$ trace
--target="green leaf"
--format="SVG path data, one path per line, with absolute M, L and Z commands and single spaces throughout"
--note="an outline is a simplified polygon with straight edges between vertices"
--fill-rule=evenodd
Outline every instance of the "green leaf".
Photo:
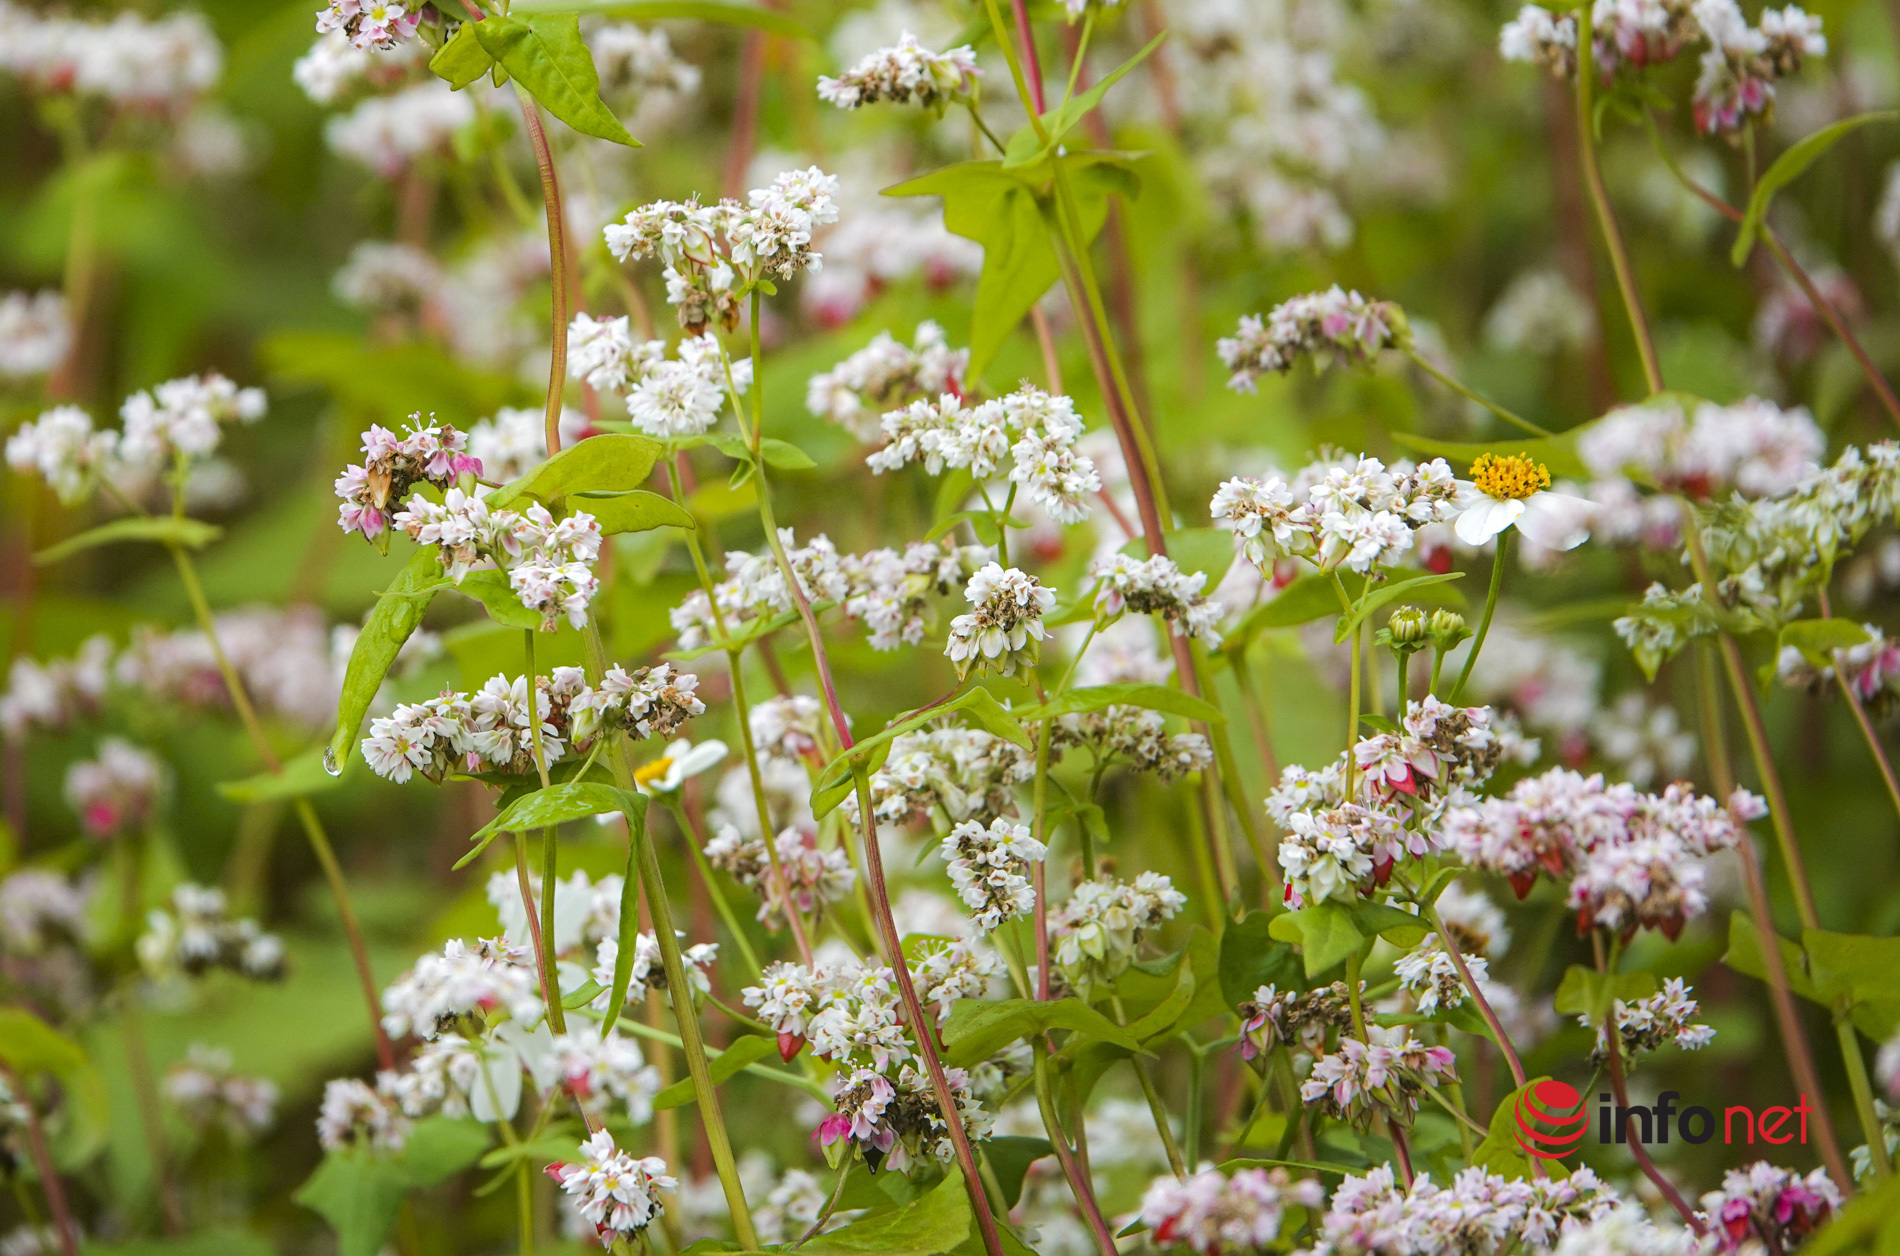
M 589 979 L 580 986 L 564 994 L 561 1000 L 562 1008 L 569 1010 L 575 1010 L 586 1006 L 607 989 L 594 979 Z
M 1486 452 L 1498 456 L 1524 454 L 1545 465 L 1555 479 L 1588 479 L 1591 475 L 1576 449 L 1579 439 L 1587 424 L 1548 438 L 1527 438 L 1489 442 L 1450 442 L 1399 432 L 1390 434 L 1396 443 L 1415 452 L 1467 465 Z
M 891 1212 L 874 1215 L 812 1239 L 797 1250 L 805 1256 L 944 1256 L 968 1239 L 972 1226 L 972 1214 L 961 1176 L 953 1171 L 921 1198 Z
M 1570 965 L 1554 997 L 1554 1009 L 1561 1014 L 1586 1017 L 1592 1026 L 1601 1026 L 1606 1023 L 1613 999 L 1630 1003 L 1655 993 L 1657 986 L 1654 974 L 1647 971 L 1636 971 L 1613 975 L 1582 965 Z
M 484 1169 L 495 1169 L 523 1159 L 538 1165 L 563 1162 L 573 1159 L 578 1151 L 580 1141 L 575 1133 L 565 1130 L 552 1130 L 532 1140 L 495 1148 L 481 1157 L 477 1165 Z
M 329 761 L 340 770 L 354 748 L 362 721 L 402 648 L 421 621 L 436 592 L 447 584 L 434 547 L 418 550 L 374 606 L 352 648 L 340 694 L 337 727 L 328 748 Z
M 1178 689 L 1156 684 L 1123 683 L 1073 689 L 1055 696 L 1049 702 L 1013 711 L 1012 715 L 1025 724 L 1060 716 L 1101 710 L 1114 706 L 1139 707 L 1178 715 L 1212 724 L 1225 723 L 1224 714 L 1213 704 Z
M 631 984 L 632 970 L 638 953 L 640 872 L 638 856 L 641 843 L 648 839 L 645 830 L 645 814 L 643 810 L 629 815 L 630 826 L 620 902 L 618 947 L 609 1002 L 602 1020 L 600 1033 L 603 1041 L 612 1031 L 623 1010 Z
M 946 702 L 912 712 L 893 721 L 878 733 L 857 742 L 828 763 L 813 788 L 812 801 L 815 817 L 823 818 L 842 801 L 852 788 L 851 775 L 855 764 L 862 764 L 867 771 L 876 771 L 896 738 L 938 718 L 959 712 L 987 731 L 1027 749 L 1033 742 L 1016 717 L 987 690 L 975 687 Z
M 1228 1011 L 1219 986 L 1220 942 L 1204 925 L 1191 927 L 1185 946 L 1168 956 L 1134 964 L 1117 978 L 1113 989 L 1122 1002 L 1129 1033 L 1151 1048 Z
M 476 845 L 454 866 L 458 870 L 476 857 L 494 838 L 504 833 L 528 832 L 608 813 L 619 813 L 627 817 L 630 826 L 644 819 L 648 799 L 636 792 L 596 782 L 571 782 L 533 791 L 518 799 L 475 833 L 470 840 Z
M 1071 997 L 1047 1002 L 1027 999 L 986 1002 L 967 1000 L 957 1003 L 943 1032 L 945 1064 L 961 1067 L 973 1065 L 1013 1042 L 1056 1029 L 1070 1030 L 1081 1038 L 1106 1042 L 1133 1052 L 1141 1046 L 1133 1036 L 1078 999 Z
M 1036 1161 L 1053 1154 L 1054 1148 L 1050 1141 L 1037 1137 L 1004 1135 L 992 1137 L 980 1144 L 984 1156 L 988 1161 L 1000 1187 L 1007 1207 L 1013 1209 L 1020 1200 L 1024 1179 L 1031 1165 Z
M 885 190 L 887 196 L 942 196 L 945 229 L 983 245 L 985 257 L 973 305 L 968 377 L 977 378 L 1031 308 L 1060 276 L 1052 237 L 1055 231 L 1052 187 L 1055 161 L 1060 160 L 1078 202 L 1084 239 L 1092 241 L 1106 219 L 1108 195 L 1135 196 L 1140 183 L 1126 159 L 1111 153 L 1086 153 L 1045 159 L 1032 165 L 1006 169 L 997 161 L 959 163 Z
M 1279 914 L 1271 918 L 1267 929 L 1271 937 L 1302 946 L 1305 973 L 1309 980 L 1331 970 L 1359 949 L 1368 941 L 1358 928 L 1351 909 L 1340 903 L 1329 900 L 1292 912 Z
M 1804 929 L 1802 938 L 1815 988 L 1828 1001 L 1844 1000 L 1854 1003 L 1874 1001 L 1900 1001 L 1900 938 L 1846 934 Z
M 1351 909 L 1356 927 L 1367 936 L 1377 934 L 1399 946 L 1408 948 L 1419 944 L 1430 932 L 1429 926 L 1418 916 L 1387 904 L 1365 899 Z
M 1735 971 L 1765 981 L 1769 979 L 1761 944 L 1761 932 L 1747 912 L 1737 910 L 1731 913 L 1728 949 L 1721 961 Z M 1805 956 L 1800 947 L 1785 938 L 1776 937 L 1790 991 L 1804 998 L 1818 1002 L 1825 1002 L 1807 971 Z
M 1494 1111 L 1487 1134 L 1473 1154 L 1473 1164 L 1484 1168 L 1490 1172 L 1514 1179 L 1529 1179 L 1535 1173 L 1518 1141 L 1517 1113 L 1520 1101 L 1533 1094 L 1538 1084 L 1552 1079 L 1545 1077 L 1528 1079 L 1524 1086 L 1512 1092 Z M 1560 1161 L 1546 1159 L 1541 1162 L 1548 1173 L 1557 1177 L 1567 1176 L 1567 1171 Z
M 1224 648 L 1231 650 L 1243 649 L 1259 632 L 1267 629 L 1295 626 L 1340 613 L 1340 604 L 1331 577 L 1314 571 L 1297 577 L 1270 600 L 1251 609 L 1242 617 L 1227 637 Z
M 528 92 L 556 117 L 578 132 L 629 146 L 640 146 L 601 99 L 595 63 L 580 33 L 578 16 L 572 13 L 530 16 L 526 21 L 513 16 L 491 15 L 484 21 L 467 23 L 484 49 Z
M 201 549 L 222 535 L 222 528 L 196 519 L 166 515 L 118 519 L 78 534 L 34 554 L 32 560 L 38 566 L 51 565 L 84 550 L 121 542 L 135 541 L 174 545 L 193 550 Z
M 544 619 L 541 612 L 524 606 L 509 582 L 508 573 L 493 569 L 466 572 L 461 580 L 450 586 L 454 591 L 480 602 L 492 621 L 510 628 L 533 631 L 539 630 Z
M 44 1072 L 62 1076 L 83 1069 L 88 1063 L 85 1052 L 76 1042 L 54 1029 L 30 1011 L 17 1007 L 0 1007 L 0 1060 L 16 1073 L 29 1074 Z
M 713 1055 L 714 1048 L 707 1047 L 711 1080 L 716 1085 L 759 1062 L 779 1055 L 776 1039 L 755 1035 L 748 1035 L 740 1038 L 717 1055 Z M 655 1095 L 653 1102 L 655 1109 L 669 1109 L 696 1102 L 697 1096 L 691 1077 L 686 1077 L 670 1085 Z
M 645 436 L 611 433 L 590 437 L 566 448 L 520 478 L 490 493 L 485 500 L 492 509 L 513 505 L 526 495 L 551 505 L 571 494 L 583 492 L 624 492 L 640 488 L 646 482 L 662 451 L 660 444 Z M 497 20 L 492 17 L 480 25 Z
M 585 512 L 594 517 L 605 535 L 641 532 L 663 527 L 675 527 L 688 530 L 696 528 L 694 517 L 682 507 L 665 496 L 644 489 L 633 489 L 616 492 L 585 491 L 568 495 L 567 504 L 572 510 Z
M 1006 169 L 1032 164 L 1058 150 L 1067 134 L 1091 111 L 1099 105 L 1108 90 L 1149 55 L 1168 37 L 1165 29 L 1134 55 L 1089 88 L 1065 101 L 1055 110 L 1044 113 L 1040 120 L 1047 135 L 1046 141 L 1039 138 L 1034 127 L 1026 126 L 1011 138 L 1003 163 Z M 1028 142 L 1021 143 L 1025 135 Z
M 1900 118 L 1900 111 L 1877 111 L 1861 114 L 1838 121 L 1803 138 L 1781 154 L 1756 183 L 1738 230 L 1738 234 L 1731 251 L 1731 262 L 1738 268 L 1745 263 L 1764 222 L 1770 203 L 1779 190 L 1795 180 L 1846 134 L 1867 124 Z
M 429 68 L 434 74 L 450 83 L 453 89 L 460 90 L 482 77 L 494 65 L 494 59 L 476 38 L 475 29 L 476 23 L 465 21 L 430 59 Z
M 1228 925 L 1221 935 L 1219 957 L 1219 983 L 1223 996 L 1231 1008 L 1237 1009 L 1241 1003 L 1251 1000 L 1260 987 L 1271 984 L 1283 990 L 1303 988 L 1303 963 L 1291 945 L 1271 935 L 1270 927 L 1275 914 L 1264 911 L 1251 911 L 1241 921 Z
M 1351 615 L 1342 617 L 1342 622 L 1335 630 L 1335 643 L 1346 642 L 1371 613 L 1380 607 L 1414 590 L 1463 578 L 1463 572 L 1449 572 L 1441 574 L 1430 574 L 1384 584 L 1372 590 L 1358 600 Z
M 811 457 L 795 444 L 779 439 L 767 437 L 760 441 L 760 454 L 767 465 L 783 470 L 806 470 L 815 469 L 817 465 Z
M 755 29 L 781 37 L 810 40 L 816 38 L 809 28 L 785 15 L 760 6 L 716 0 L 515 0 L 511 10 L 517 14 L 568 12 L 606 16 L 644 22 L 668 20 L 697 20 Z
M 1817 667 L 1831 667 L 1833 650 L 1852 648 L 1866 643 L 1871 639 L 1865 626 L 1852 620 L 1833 618 L 1797 620 L 1782 627 L 1777 640 L 1778 651 L 1792 647 L 1799 651 L 1806 660 Z
M 404 1198 L 410 1190 L 432 1186 L 475 1164 L 489 1145 L 489 1134 L 478 1121 L 435 1117 L 417 1123 L 401 1153 L 390 1158 L 355 1150 L 328 1153 L 315 1173 L 295 1193 L 293 1199 L 323 1216 L 337 1233 L 339 1256 L 377 1256 L 393 1227 Z
M 327 792 L 343 785 L 343 773 L 333 775 L 323 767 L 327 747 L 318 746 L 304 752 L 284 763 L 280 773 L 265 772 L 247 778 L 218 783 L 218 792 L 227 799 L 241 804 L 298 797 Z

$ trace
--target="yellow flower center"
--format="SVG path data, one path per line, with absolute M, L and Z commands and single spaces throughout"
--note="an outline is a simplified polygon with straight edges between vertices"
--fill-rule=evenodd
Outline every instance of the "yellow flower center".
M 663 756 L 635 769 L 635 781 L 639 784 L 648 784 L 664 778 L 672 766 L 673 759 Z
M 1475 487 L 1490 497 L 1501 500 L 1525 499 L 1549 487 L 1551 479 L 1548 469 L 1525 454 L 1498 456 L 1487 453 L 1479 456 L 1472 465 L 1471 478 Z

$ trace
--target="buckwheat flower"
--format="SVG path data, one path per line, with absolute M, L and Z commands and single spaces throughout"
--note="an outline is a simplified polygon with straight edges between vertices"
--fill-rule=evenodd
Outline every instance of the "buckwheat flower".
M 332 278 L 332 292 L 342 303 L 372 312 L 419 311 L 439 293 L 445 276 L 439 264 L 425 251 L 409 243 L 366 241 L 356 244 L 344 266 Z
M 1140 561 L 1120 553 L 1098 561 L 1090 568 L 1090 576 L 1098 581 L 1094 602 L 1099 617 L 1114 618 L 1126 611 L 1158 615 L 1178 633 L 1199 641 L 1209 649 L 1218 649 L 1223 639 L 1217 626 L 1223 614 L 1220 605 L 1202 593 L 1206 580 L 1205 573 L 1184 574 L 1172 558 L 1160 555 Z
M 1055 606 L 1055 593 L 1033 577 L 1015 568 L 1005 569 L 993 561 L 971 576 L 964 593 L 973 610 L 953 619 L 945 652 L 955 665 L 960 678 L 967 678 L 971 671 L 987 667 L 1006 677 L 1035 666 L 1046 631 L 1041 618 Z
M 1087 521 L 1092 511 L 1091 498 L 1102 491 L 1102 482 L 1093 461 L 1075 448 L 1073 438 L 1053 434 L 1045 430 L 1031 429 L 1012 448 L 1014 463 L 1009 475 L 1011 481 L 1023 487 L 1030 502 L 1039 507 L 1057 524 L 1073 524 Z
M 164 766 L 154 755 L 118 737 L 107 737 L 100 743 L 96 759 L 76 762 L 67 770 L 64 795 L 89 835 L 102 841 L 142 829 L 152 820 L 155 804 L 167 780 Z
M 782 1058 L 788 1063 L 804 1045 L 812 1019 L 832 994 L 830 974 L 822 967 L 815 971 L 797 963 L 776 962 L 767 965 L 761 974 L 759 984 L 741 990 L 744 1005 L 757 1010 L 761 1019 L 777 1034 Z
M 1510 1179 L 1475 1167 L 1460 1171 L 1446 1186 L 1433 1182 L 1429 1173 L 1419 1173 L 1407 1188 L 1399 1184 L 1392 1164 L 1380 1164 L 1361 1176 L 1346 1175 L 1317 1226 L 1318 1239 L 1306 1256 L 1427 1256 L 1432 1253 L 1469 1253 L 1473 1256 L 1498 1256 L 1511 1251 L 1548 1251 L 1564 1232 L 1607 1215 L 1623 1201 L 1585 1166 L 1562 1178 Z
M 1428 1084 L 1456 1079 L 1455 1057 L 1448 1047 L 1423 1045 L 1405 1028 L 1367 1027 L 1369 1042 L 1342 1036 L 1335 1053 L 1316 1059 L 1311 1074 L 1301 1086 L 1301 1098 L 1308 1104 L 1321 1104 L 1331 1116 L 1364 1125 L 1380 1110 L 1403 1125 L 1410 1125 Z
M 652 366 L 633 385 L 627 396 L 628 417 L 637 429 L 662 439 L 699 435 L 714 426 L 727 400 L 722 379 L 692 361 L 662 361 Z
M 89 894 L 66 878 L 49 870 L 25 868 L 0 878 L 0 951 L 14 955 L 38 955 L 62 939 L 81 941 L 87 934 L 86 908 Z
M 23 378 L 48 374 L 65 360 L 71 341 L 71 329 L 64 296 L 55 289 L 35 293 L 9 292 L 0 297 L 0 377 Z
M 329 0 L 327 6 L 319 10 L 316 17 L 316 30 L 321 34 L 340 32 L 347 36 L 355 48 L 365 51 L 385 51 L 414 36 L 421 20 L 420 5 L 409 7 L 391 0 Z
M 749 727 L 755 748 L 762 754 L 796 760 L 816 752 L 819 746 L 824 710 L 818 699 L 804 694 L 775 695 L 752 706 L 749 715 Z
M 547 458 L 544 410 L 538 407 L 500 407 L 493 416 L 478 421 L 467 430 L 466 441 L 468 455 L 481 466 L 484 477 L 504 483 L 522 476 Z M 564 408 L 558 423 L 564 449 L 584 438 L 592 425 L 583 411 Z
M 417 161 L 447 153 L 454 133 L 475 121 L 475 108 L 465 92 L 453 92 L 445 81 L 430 78 L 391 95 L 364 99 L 349 113 L 331 118 L 325 126 L 325 139 L 332 151 L 358 162 L 383 178 L 395 178 Z
M 1343 981 L 1309 991 L 1281 990 L 1271 984 L 1258 987 L 1251 998 L 1240 1005 L 1241 1030 L 1238 1048 L 1243 1059 L 1250 1061 L 1278 1045 L 1295 1046 L 1315 1056 L 1321 1054 L 1329 1036 L 1349 1030 L 1353 1022 L 1349 989 Z
M 527 1026 L 541 1018 L 542 1010 L 533 963 L 524 951 L 500 939 L 480 941 L 474 949 L 454 938 L 438 953 L 425 954 L 382 995 L 384 1030 L 394 1038 L 411 1034 L 424 1040 L 436 1038 L 463 1017 L 492 1014 L 510 1017 Z
M 910 346 L 899 344 L 888 331 L 880 331 L 870 344 L 841 361 L 829 371 L 811 377 L 807 391 L 807 411 L 842 426 L 860 441 L 874 440 L 880 432 L 880 415 L 912 401 L 958 391 L 961 378 L 968 366 L 969 350 L 950 350 L 943 328 L 933 321 L 919 323 Z
M 165 1097 L 180 1109 L 189 1124 L 202 1131 L 218 1126 L 235 1139 L 244 1140 L 268 1130 L 274 1122 L 279 1091 L 270 1080 L 234 1074 L 231 1053 L 193 1043 L 185 1061 L 171 1067 L 162 1086 Z
M 1088 979 L 1099 976 L 1112 979 L 1132 964 L 1144 937 L 1180 911 L 1187 897 L 1174 889 L 1168 876 L 1145 871 L 1128 884 L 1108 877 L 1078 883 L 1061 909 L 1050 917 L 1049 927 L 1053 943 L 1053 959 L 1076 984 L 1086 984 Z
M 625 315 L 598 320 L 583 311 L 575 315 L 569 329 L 567 343 L 567 369 L 569 377 L 584 381 L 588 386 L 601 391 L 622 393 L 653 364 L 664 357 L 664 341 L 635 342 L 629 318 Z
M 364 432 L 361 443 L 363 463 L 346 468 L 333 485 L 339 500 L 339 526 L 346 532 L 361 532 L 368 540 L 382 536 L 395 521 L 392 505 L 410 497 L 411 490 L 421 482 L 451 492 L 456 479 L 465 474 L 481 475 L 482 463 L 467 452 L 467 436 L 450 425 L 423 421 L 420 413 L 410 415 L 410 424 L 400 436 L 376 424 Z M 419 523 L 436 518 L 437 507 L 430 503 L 422 511 Z M 485 517 L 486 505 L 482 502 L 479 512 L 470 504 L 464 509 Z M 457 500 L 466 503 L 472 500 L 465 493 Z M 412 511 L 417 510 L 415 498 L 408 503 Z M 456 544 L 464 543 L 458 531 Z
M 978 71 L 974 49 L 966 44 L 939 54 L 923 47 L 909 31 L 903 31 L 896 45 L 872 51 L 839 77 L 820 76 L 817 87 L 820 99 L 847 110 L 881 102 L 914 103 L 941 116 L 949 105 L 969 100 L 975 91 Z
M 1715 1030 L 1710 1026 L 1692 1021 L 1700 1009 L 1699 1001 L 1693 998 L 1691 989 L 1681 978 L 1669 978 L 1659 993 L 1631 1002 L 1614 1000 L 1614 1016 L 1619 1032 L 1619 1050 L 1626 1069 L 1638 1058 L 1671 1042 L 1685 1050 L 1699 1050 L 1713 1040 Z M 1592 1060 L 1601 1063 L 1608 1058 L 1607 1032 L 1598 1027 Z M 1592 1027 L 1587 1017 L 1580 1016 L 1578 1021 L 1587 1028 Z
M 885 967 L 850 963 L 818 971 L 826 986 L 821 1006 L 810 1021 L 808 1032 L 814 1054 L 839 1065 L 863 1065 L 887 1074 L 913 1056 L 913 1042 L 900 1013 L 893 971 Z
M 572 1032 L 555 1036 L 552 1041 L 552 1055 L 567 1089 L 597 1121 L 606 1118 L 611 1104 L 620 1104 L 627 1120 L 638 1126 L 646 1123 L 653 1116 L 652 1098 L 662 1088 L 658 1069 L 646 1062 L 638 1041 L 615 1030 L 604 1039 L 596 1032 Z
M 627 1000 L 630 1007 L 644 1002 L 652 993 L 667 990 L 669 983 L 656 935 L 643 932 L 637 935 Z M 617 936 L 605 936 L 596 943 L 595 963 L 589 975 L 603 990 L 590 1004 L 597 1012 L 609 1011 L 619 951 Z M 718 943 L 700 943 L 686 947 L 681 955 L 692 997 L 696 1000 L 710 992 L 709 972 L 717 959 Z
M 129 397 L 120 409 L 123 425 L 116 456 L 128 465 L 157 471 L 176 459 L 205 458 L 215 451 L 222 439 L 221 424 L 236 421 L 253 423 L 264 417 L 266 398 L 261 388 L 240 389 L 225 377 L 213 375 L 175 379 Z
M 1554 1249 L 1555 1256 L 1695 1256 L 1704 1247 L 1694 1232 L 1684 1227 L 1653 1222 L 1639 1204 L 1627 1203 L 1588 1223 L 1575 1225 L 1563 1232 Z
M 956 1153 L 930 1083 L 919 1070 L 907 1065 L 892 1078 L 868 1069 L 859 1069 L 843 1079 L 834 1099 L 835 1112 L 824 1119 L 817 1131 L 819 1142 L 828 1151 L 840 1143 L 859 1152 L 873 1171 L 883 1167 L 901 1173 L 922 1162 L 950 1163 Z M 969 1093 L 969 1076 L 963 1068 L 947 1068 L 944 1073 L 966 1132 L 972 1143 L 988 1138 L 993 1119 Z
M 1030 864 L 1043 861 L 1047 847 L 1032 837 L 1028 826 L 997 818 L 986 827 L 970 820 L 956 826 L 939 844 L 938 855 L 947 864 L 949 876 L 962 901 L 975 912 L 974 920 L 980 932 L 988 934 L 1006 920 L 1022 916 L 1034 908 L 1035 896 L 1029 880 Z
M 986 996 L 991 981 L 1001 968 L 995 955 L 969 940 L 960 938 L 946 941 L 920 941 L 910 964 L 920 1003 L 935 1006 L 939 1028 L 947 1023 L 957 1003 L 965 999 L 979 999 Z
M 1259 315 L 1243 316 L 1236 336 L 1217 341 L 1217 353 L 1232 374 L 1228 385 L 1237 391 L 1253 391 L 1258 375 L 1287 372 L 1304 356 L 1346 365 L 1368 362 L 1382 349 L 1401 346 L 1407 338 L 1402 315 L 1392 303 L 1370 300 L 1335 286 L 1326 291 L 1297 296 L 1274 308 L 1264 321 Z
M 1579 456 L 1599 480 L 1635 475 L 1667 491 L 1698 499 L 1724 496 L 1733 491 L 1752 498 L 1781 496 L 1816 474 L 1825 446 L 1824 436 L 1806 408 L 1784 409 L 1755 397 L 1726 406 L 1698 402 L 1691 415 L 1675 399 L 1663 398 L 1636 405 L 1619 407 L 1588 427 L 1578 445 Z
M 1150 1230 L 1152 1243 L 1164 1250 L 1185 1250 L 1203 1256 L 1261 1250 L 1277 1240 L 1288 1205 L 1317 1209 L 1324 1204 L 1324 1190 L 1316 1180 L 1293 1180 L 1284 1168 L 1239 1170 L 1229 1176 L 1209 1166 L 1185 1178 L 1157 1177 L 1142 1196 L 1139 1218 Z
M 699 68 L 677 57 L 664 30 L 644 30 L 630 23 L 608 23 L 587 34 L 587 42 L 598 66 L 603 92 L 638 92 L 642 97 L 642 114 L 652 102 L 671 103 L 674 99 L 697 91 L 702 77 Z
M 1472 479 L 1464 510 L 1457 517 L 1455 527 L 1459 540 L 1478 548 L 1514 525 L 1533 543 L 1547 549 L 1568 550 L 1587 540 L 1591 505 L 1585 499 L 1549 491 L 1549 470 L 1526 455 L 1497 456 L 1482 453 L 1472 465 Z
M 573 1163 L 555 1162 L 545 1170 L 575 1202 L 582 1217 L 594 1226 L 602 1248 L 611 1248 L 620 1241 L 639 1242 L 650 1223 L 665 1209 L 662 1193 L 677 1188 L 679 1182 L 667 1173 L 666 1163 L 658 1157 L 637 1158 L 619 1149 L 611 1132 L 600 1128 L 581 1147 L 581 1159 Z
M 1499 297 L 1484 319 L 1485 343 L 1496 348 L 1547 356 L 1586 348 L 1595 332 L 1596 324 L 1592 306 L 1582 298 L 1560 271 L 1550 268 L 1529 269 L 1517 276 Z M 1540 13 L 1548 21 L 1549 13 L 1528 5 L 1523 13 Z M 1574 19 L 1564 19 L 1573 23 L 1570 29 L 1574 47 Z
M 1726 1172 L 1721 1189 L 1703 1194 L 1698 1219 L 1711 1231 L 1722 1251 L 1736 1251 L 1760 1243 L 1772 1251 L 1793 1252 L 1832 1217 L 1844 1202 L 1838 1188 L 1822 1168 L 1804 1175 L 1760 1161 Z
M 220 967 L 255 980 L 270 981 L 283 978 L 285 965 L 282 942 L 273 935 L 263 933 L 254 919 L 230 917 L 223 892 L 187 882 L 173 889 L 168 906 L 148 913 L 147 927 L 134 946 L 144 972 L 158 980 L 181 974 L 194 977 Z
M 6 458 L 10 468 L 23 473 L 37 473 L 51 486 L 63 504 L 71 505 L 84 500 L 92 493 L 102 472 L 117 458 L 118 433 L 109 431 L 95 431 L 89 414 L 75 406 L 62 406 L 44 412 L 34 421 L 24 424 L 6 441 Z
M 399 1111 L 393 1101 L 362 1081 L 353 1079 L 332 1079 L 326 1083 L 317 1124 L 318 1141 L 326 1152 L 362 1148 L 385 1153 L 401 1151 L 412 1129 L 410 1121 Z
M 1312 554 L 1315 547 L 1309 507 L 1297 503 L 1285 479 L 1275 476 L 1266 479 L 1239 477 L 1222 482 L 1210 504 L 1211 517 L 1217 526 L 1228 527 L 1243 544 L 1247 559 L 1267 571 L 1282 557 Z
M 1462 977 L 1450 956 L 1442 947 L 1436 937 L 1431 937 L 1415 949 L 1399 957 L 1394 966 L 1401 988 L 1412 994 L 1419 1013 L 1430 1016 L 1440 1008 L 1455 1008 L 1464 1002 L 1467 990 Z M 1488 960 L 1481 954 L 1465 957 L 1473 979 L 1482 982 L 1488 979 Z

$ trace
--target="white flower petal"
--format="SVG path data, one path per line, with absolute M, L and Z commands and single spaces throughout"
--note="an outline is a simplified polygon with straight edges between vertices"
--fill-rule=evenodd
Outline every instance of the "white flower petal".
M 1454 526 L 1457 536 L 1468 545 L 1480 548 L 1514 523 L 1526 510 L 1525 502 L 1517 499 L 1501 500 L 1486 497 L 1478 501 L 1458 516 Z
M 1546 491 L 1535 494 L 1527 501 L 1518 525 L 1519 530 L 1529 541 L 1552 550 L 1568 550 L 1576 547 L 1588 538 L 1593 506 L 1588 500 L 1570 495 Z

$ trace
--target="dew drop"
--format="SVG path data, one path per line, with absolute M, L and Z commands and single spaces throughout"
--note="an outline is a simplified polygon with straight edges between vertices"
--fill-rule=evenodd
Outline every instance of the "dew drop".
M 335 751 L 333 747 L 326 747 L 322 759 L 322 764 L 326 773 L 333 777 L 341 776 L 343 770 L 337 760 Z

